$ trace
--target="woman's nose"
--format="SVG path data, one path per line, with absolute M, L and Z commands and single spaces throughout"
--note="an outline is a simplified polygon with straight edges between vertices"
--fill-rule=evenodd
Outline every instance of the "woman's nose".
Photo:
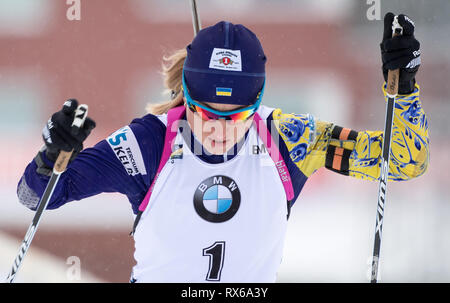
M 234 126 L 232 122 L 224 119 L 219 119 L 215 120 L 206 121 L 204 131 L 211 134 L 209 135 L 216 139 L 221 140 L 225 139 L 228 135 L 232 135 L 234 133 L 233 128 L 234 130 Z

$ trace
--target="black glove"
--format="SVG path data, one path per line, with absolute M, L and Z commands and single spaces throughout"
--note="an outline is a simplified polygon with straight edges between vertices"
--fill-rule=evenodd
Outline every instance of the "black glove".
M 394 18 L 394 14 L 390 12 L 384 16 L 384 30 L 383 39 L 380 45 L 382 58 L 382 70 L 385 81 L 387 81 L 388 70 L 400 69 L 399 78 L 399 94 L 409 94 L 414 91 L 415 81 L 415 76 L 419 68 L 421 60 L 420 57 L 420 42 L 414 38 L 414 30 L 415 26 L 413 21 L 408 16 L 401 14 L 398 17 L 398 22 L 403 29 L 403 34 L 400 36 L 392 37 L 392 25 Z
M 56 161 L 58 155 L 61 150 L 67 151 L 68 152 L 73 150 L 71 161 L 74 159 L 83 148 L 83 142 L 88 136 L 92 130 L 96 125 L 94 121 L 88 117 L 86 118 L 84 123 L 81 128 L 71 126 L 74 120 L 75 112 L 78 106 L 78 101 L 74 99 L 71 99 L 66 101 L 61 111 L 56 112 L 48 121 L 42 133 L 46 148 L 45 150 L 47 158 L 52 161 Z

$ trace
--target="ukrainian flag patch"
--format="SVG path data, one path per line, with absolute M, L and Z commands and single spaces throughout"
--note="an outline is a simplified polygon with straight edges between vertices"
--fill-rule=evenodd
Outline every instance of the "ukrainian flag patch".
M 218 87 L 216 89 L 216 95 L 219 96 L 231 96 L 232 94 L 232 88 L 228 88 Z

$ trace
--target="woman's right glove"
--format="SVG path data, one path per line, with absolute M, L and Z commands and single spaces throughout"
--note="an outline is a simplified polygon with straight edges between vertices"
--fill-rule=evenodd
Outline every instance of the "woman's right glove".
M 69 99 L 64 104 L 62 109 L 51 116 L 43 130 L 42 135 L 46 146 L 41 150 L 36 158 L 36 162 L 38 166 L 38 172 L 47 175 L 51 174 L 51 170 L 43 160 L 44 156 L 42 153 L 45 153 L 45 158 L 51 162 L 55 162 L 61 150 L 69 152 L 73 150 L 71 161 L 76 157 L 83 148 L 83 143 L 89 135 L 96 125 L 95 121 L 88 117 L 86 118 L 82 127 L 72 127 L 76 110 L 78 106 L 78 101 L 74 99 Z

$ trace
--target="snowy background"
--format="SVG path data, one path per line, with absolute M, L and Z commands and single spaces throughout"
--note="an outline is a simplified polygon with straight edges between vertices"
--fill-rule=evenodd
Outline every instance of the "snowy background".
M 450 282 L 450 160 L 448 154 L 450 147 L 448 118 L 450 114 L 448 95 L 450 68 L 450 2 L 445 0 L 426 1 L 422 0 L 386 1 L 340 0 L 328 1 L 306 0 L 242 0 L 238 1 L 198 0 L 199 13 L 204 27 L 222 20 L 245 24 L 259 36 L 268 58 L 265 104 L 280 107 L 287 112 L 310 113 L 321 119 L 358 130 L 383 130 L 385 108 L 381 90 L 382 79 L 379 46 L 383 29 L 382 20 L 368 20 L 368 11 L 379 3 L 381 19 L 387 11 L 408 14 L 416 23 L 416 36 L 421 43 L 422 65 L 417 77 L 422 90 L 421 99 L 430 124 L 431 161 L 426 174 L 410 182 L 389 183 L 384 224 L 380 271 L 380 282 Z M 68 21 L 66 0 L 0 0 L 0 124 L 3 140 L 0 157 L 0 278 L 6 276 L 34 214 L 17 202 L 16 186 L 26 166 L 41 146 L 40 133 L 45 122 L 52 113 L 59 109 L 66 98 L 74 97 L 90 105 L 90 114 L 97 122 L 98 126 L 85 145 L 92 145 L 144 113 L 145 103 L 163 101 L 160 71 L 162 56 L 187 45 L 193 37 L 189 0 L 81 0 L 81 20 Z M 321 169 L 310 178 L 292 210 L 283 260 L 278 276 L 279 282 L 367 282 L 374 235 L 378 184 L 356 180 Z M 46 212 L 17 280 L 21 282 L 127 282 L 133 265 L 133 241 L 128 235 L 134 220 L 126 197 L 116 194 L 103 194 L 85 200 L 71 203 L 58 210 Z M 73 270 L 78 263 L 82 274 L 78 277 Z

